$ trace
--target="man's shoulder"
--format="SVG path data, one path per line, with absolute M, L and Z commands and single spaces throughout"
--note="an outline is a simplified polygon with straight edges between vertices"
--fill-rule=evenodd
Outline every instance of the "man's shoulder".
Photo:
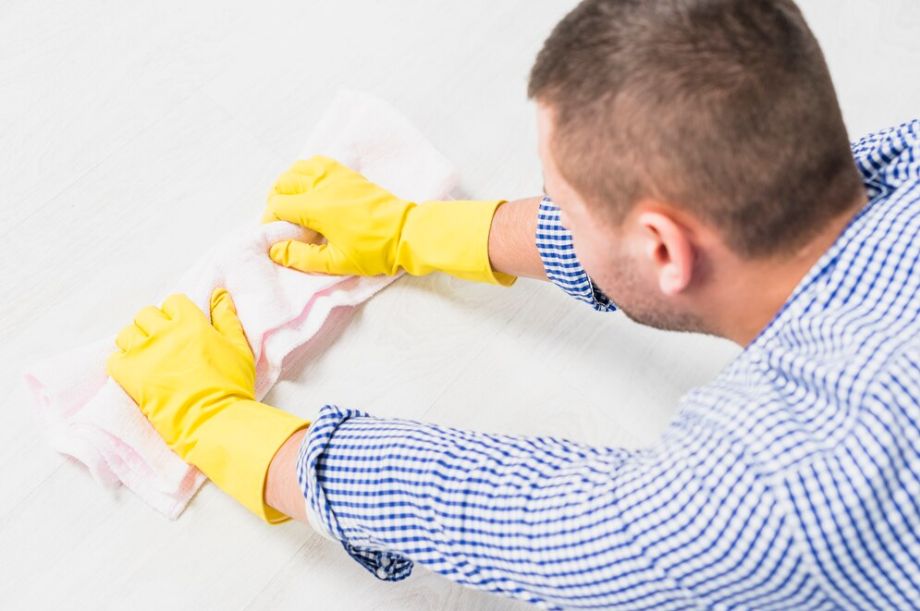
M 888 192 L 915 184 L 920 180 L 920 120 L 915 119 L 901 124 L 870 133 L 853 142 L 851 146 L 854 158 L 872 197 L 884 192 Z
M 865 376 L 854 375 L 854 367 L 843 350 L 834 359 L 780 350 L 771 353 L 743 354 L 710 383 L 691 390 L 682 398 L 673 426 L 684 431 L 683 437 L 717 435 L 744 449 L 750 463 L 760 475 L 778 485 L 805 470 L 837 461 L 841 455 L 858 450 L 866 454 L 865 459 L 884 465 L 891 460 L 892 437 L 906 436 L 920 443 L 920 334 L 909 338 L 887 338 L 885 355 L 877 363 L 861 365 L 872 372 Z
M 870 135 L 854 144 L 854 155 L 864 174 L 871 201 L 797 287 L 767 329 L 712 381 L 691 391 L 682 398 L 674 425 L 695 435 L 719 434 L 742 448 L 761 475 L 779 483 L 809 469 L 826 467 L 857 451 L 864 452 L 867 463 L 882 465 L 890 463 L 890 436 L 906 431 L 920 439 L 920 238 L 920 122 L 916 121 Z
M 905 342 L 920 335 L 920 201 L 920 121 L 913 121 L 865 137 L 853 146 L 871 198 L 796 288 L 783 308 L 751 351 L 768 375 L 811 394 L 827 395 L 836 401 L 859 402 L 872 379 Z
M 869 135 L 854 144 L 854 155 L 864 174 L 872 198 L 797 287 L 766 330 L 713 381 L 684 395 L 677 414 L 683 425 L 720 429 L 726 434 L 744 440 L 755 454 L 769 458 L 777 465 L 789 465 L 816 453 L 835 448 L 853 430 L 860 410 L 871 401 L 875 382 L 904 355 L 920 354 L 909 342 L 920 336 L 920 238 L 920 149 L 920 121 L 914 121 Z

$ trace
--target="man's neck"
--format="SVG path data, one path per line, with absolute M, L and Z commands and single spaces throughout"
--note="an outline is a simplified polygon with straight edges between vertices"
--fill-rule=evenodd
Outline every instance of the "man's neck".
M 743 264 L 743 270 L 739 269 L 729 287 L 723 294 L 723 303 L 714 306 L 712 311 L 720 312 L 719 320 L 714 322 L 716 334 L 731 340 L 743 347 L 747 347 L 773 319 L 804 277 L 820 258 L 833 244 L 852 219 L 868 203 L 867 194 L 863 191 L 846 212 L 833 219 L 821 233 L 791 256 Z

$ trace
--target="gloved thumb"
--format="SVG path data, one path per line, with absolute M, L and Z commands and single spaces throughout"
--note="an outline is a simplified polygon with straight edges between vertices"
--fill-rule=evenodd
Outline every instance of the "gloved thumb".
M 241 323 L 238 318 L 236 308 L 228 291 L 222 287 L 217 287 L 212 292 L 210 304 L 212 326 L 226 337 L 241 350 L 248 354 L 252 354 Z

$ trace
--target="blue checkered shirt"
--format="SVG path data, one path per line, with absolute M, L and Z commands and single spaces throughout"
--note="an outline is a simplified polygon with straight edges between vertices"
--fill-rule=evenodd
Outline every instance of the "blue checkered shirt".
M 556 438 L 485 434 L 408 420 L 375 418 L 359 410 L 325 404 L 301 445 L 296 466 L 311 524 L 382 580 L 407 578 L 415 562 L 464 585 L 526 601 L 548 609 L 832 609 L 920 608 L 920 267 L 920 121 L 866 136 L 852 147 L 871 199 L 800 282 L 770 324 L 716 379 L 685 394 L 661 442 L 645 450 L 596 447 Z M 565 292 L 603 312 L 616 309 L 581 268 L 552 201 L 542 200 L 536 242 L 549 278 Z

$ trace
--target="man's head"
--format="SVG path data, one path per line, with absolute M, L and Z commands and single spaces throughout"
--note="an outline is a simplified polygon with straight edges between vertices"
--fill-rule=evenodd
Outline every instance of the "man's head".
M 582 264 L 595 281 L 634 320 L 660 328 L 707 331 L 699 298 L 727 273 L 726 260 L 747 263 L 782 260 L 794 256 L 851 207 L 862 188 L 828 70 L 819 46 L 792 0 L 585 0 L 556 26 L 540 53 L 530 75 L 529 96 L 536 100 L 546 193 L 559 205 Z

